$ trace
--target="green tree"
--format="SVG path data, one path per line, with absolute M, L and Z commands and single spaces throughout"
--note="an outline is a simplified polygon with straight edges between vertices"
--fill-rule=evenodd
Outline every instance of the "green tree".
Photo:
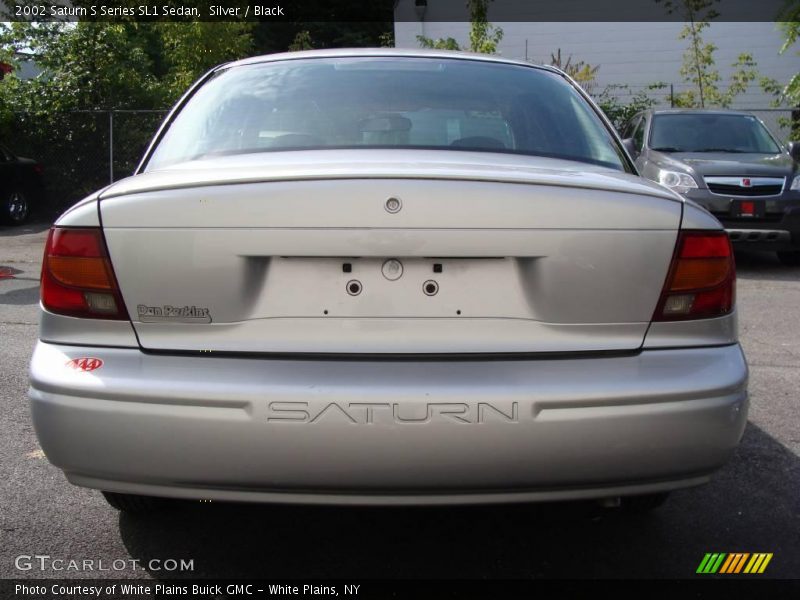
M 495 54 L 497 50 L 497 46 L 502 39 L 504 34 L 502 29 L 489 23 L 487 19 L 488 5 L 492 0 L 468 0 L 468 6 L 470 13 L 471 21 L 471 25 L 469 37 L 470 41 L 470 51 L 478 53 Z
M 787 82 L 780 82 L 773 78 L 763 77 L 759 82 L 764 91 L 774 96 L 772 103 L 773 107 L 782 107 L 789 106 L 800 109 L 800 72 L 792 75 Z M 793 47 L 800 37 L 800 1 L 788 1 L 779 15 L 778 26 L 784 36 L 784 41 L 778 53 L 783 54 Z M 792 117 L 779 117 L 778 122 L 780 127 L 788 129 L 790 140 L 800 140 L 800 121 L 794 111 Z M 795 50 L 795 54 L 800 56 L 800 50 Z
M 573 62 L 573 58 L 570 54 L 565 61 L 562 58 L 561 50 L 559 47 L 556 53 L 551 54 L 551 60 L 550 64 L 560 69 L 581 85 L 585 90 L 590 91 L 594 88 L 597 73 L 600 67 L 599 65 L 593 66 L 582 61 L 577 61 Z
M 451 37 L 434 39 L 428 38 L 418 34 L 417 39 L 422 48 L 444 50 L 453 50 L 457 51 L 461 49 L 460 45 L 457 40 Z
M 395 42 L 394 33 L 391 31 L 387 31 L 379 36 L 379 46 L 382 47 L 391 48 L 395 47 Z
M 791 48 L 800 38 L 800 2 L 788 0 L 779 17 L 782 21 L 778 24 L 785 37 L 784 42 L 779 52 L 783 54 Z M 783 95 L 788 102 L 794 106 L 800 106 L 800 72 L 793 75 L 782 91 Z M 800 50 L 795 50 L 795 55 L 800 56 Z
M 660 101 L 651 94 L 664 90 L 668 85 L 663 82 L 658 82 L 647 85 L 645 89 L 633 93 L 628 85 L 608 85 L 594 99 L 618 131 L 634 116 L 640 112 L 658 105 Z
M 715 68 L 713 55 L 716 48 L 713 44 L 706 44 L 702 37 L 703 31 L 709 27 L 710 22 L 720 14 L 712 8 L 720 0 L 663 0 L 669 14 L 678 13 L 686 23 L 680 34 L 679 39 L 688 40 L 689 46 L 683 55 L 683 64 L 679 72 L 684 79 L 695 87 L 684 92 L 680 101 L 680 105 L 704 107 L 720 79 L 719 73 Z
M 11 77 L 3 90 L 3 100 L 9 105 L 22 110 L 49 113 L 80 109 L 124 108 L 151 104 L 155 90 L 151 59 L 143 47 L 142 25 L 135 23 L 103 23 L 81 22 L 74 25 L 59 23 L 44 24 L 15 22 L 5 27 L 0 35 L 0 44 L 6 49 L 27 54 L 43 72 L 37 79 L 24 81 Z
M 252 39 L 251 34 L 254 24 L 249 22 L 211 22 L 194 21 L 187 23 L 164 22 L 153 24 L 157 29 L 163 45 L 163 60 L 167 71 L 162 81 L 162 88 L 167 104 L 171 104 L 185 91 L 187 87 L 204 73 L 218 64 L 245 57 L 252 52 Z
M 82 21 L 75 24 L 55 23 L 13 23 L 0 30 L 0 47 L 6 51 L 24 51 L 43 72 L 35 80 L 23 81 L 14 78 L 3 94 L 5 101 L 20 110 L 56 113 L 68 110 L 95 110 L 137 108 L 149 109 L 167 107 L 177 99 L 191 83 L 212 66 L 248 55 L 251 49 L 250 24 L 198 22 L 185 23 L 128 21 L 109 23 Z
M 488 54 L 496 54 L 497 46 L 502 39 L 504 34 L 502 29 L 491 24 L 487 21 L 488 5 L 494 0 L 467 0 L 467 4 L 470 14 L 470 22 L 469 45 L 466 49 L 472 52 Z M 416 36 L 421 47 L 425 48 L 451 50 L 461 50 L 462 48 L 458 41 L 451 37 L 433 40 L 424 36 Z
M 679 14 L 686 23 L 678 38 L 689 42 L 684 55 L 680 73 L 685 82 L 691 84 L 691 88 L 675 95 L 675 105 L 682 107 L 701 107 L 712 106 L 729 107 L 737 96 L 745 91 L 751 82 L 758 78 L 757 66 L 751 54 L 742 52 L 732 66 L 735 70 L 726 89 L 720 89 L 721 78 L 716 66 L 714 55 L 717 48 L 714 44 L 704 42 L 703 33 L 719 14 L 714 8 L 721 0 L 654 0 L 658 3 L 663 3 L 669 14 Z
M 309 30 L 302 30 L 297 33 L 292 43 L 288 48 L 289 51 L 294 51 L 309 50 L 314 48 L 314 47 Z

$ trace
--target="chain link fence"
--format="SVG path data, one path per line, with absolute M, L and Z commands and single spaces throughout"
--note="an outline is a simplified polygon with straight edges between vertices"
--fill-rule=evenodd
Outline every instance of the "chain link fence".
M 0 129 L 0 138 L 15 154 L 35 159 L 43 165 L 46 197 L 42 213 L 59 212 L 89 194 L 121 178 L 131 175 L 167 111 L 163 110 L 106 110 L 102 111 L 76 111 L 49 117 L 19 113 L 10 122 Z
M 781 142 L 786 143 L 790 141 L 797 141 L 797 132 L 800 127 L 800 109 L 768 108 L 752 108 L 754 109 L 743 108 L 763 121 L 766 126 L 774 133 Z

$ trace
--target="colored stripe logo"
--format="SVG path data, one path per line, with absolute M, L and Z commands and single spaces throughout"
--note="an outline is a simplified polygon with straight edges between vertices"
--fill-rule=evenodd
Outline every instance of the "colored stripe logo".
M 773 553 L 706 553 L 696 571 L 699 574 L 763 574 L 767 566 L 773 557 Z

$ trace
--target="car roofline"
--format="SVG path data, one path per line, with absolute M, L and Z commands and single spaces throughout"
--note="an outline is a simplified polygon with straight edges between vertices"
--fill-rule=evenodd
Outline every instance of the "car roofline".
M 689 114 L 712 115 L 723 115 L 746 116 L 754 116 L 751 111 L 743 110 L 713 109 L 700 109 L 696 108 L 682 109 L 669 108 L 671 109 L 650 109 L 650 111 L 653 115 L 670 114 Z
M 302 59 L 325 58 L 373 58 L 390 57 L 455 59 L 479 62 L 487 62 L 530 67 L 555 73 L 564 76 L 564 71 L 550 65 L 542 65 L 519 59 L 511 59 L 494 55 L 460 51 L 424 49 L 372 48 L 342 48 L 338 49 L 323 49 L 277 53 L 250 57 L 220 65 L 215 70 L 249 65 Z

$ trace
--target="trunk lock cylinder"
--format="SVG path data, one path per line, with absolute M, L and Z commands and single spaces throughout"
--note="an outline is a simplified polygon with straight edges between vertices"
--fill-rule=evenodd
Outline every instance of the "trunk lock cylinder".
M 389 197 L 385 203 L 385 207 L 386 211 L 392 214 L 398 213 L 402 207 L 402 203 L 399 198 L 393 197 Z

